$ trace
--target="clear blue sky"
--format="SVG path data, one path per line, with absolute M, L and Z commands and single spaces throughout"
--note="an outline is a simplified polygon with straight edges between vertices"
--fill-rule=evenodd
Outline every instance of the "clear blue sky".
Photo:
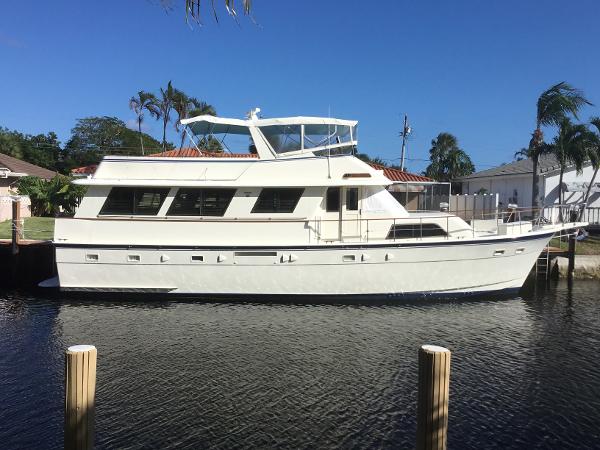
M 261 106 L 264 116 L 322 115 L 359 120 L 359 151 L 391 160 L 399 157 L 402 113 L 408 112 L 414 132 L 409 143 L 409 158 L 426 159 L 431 139 L 444 130 L 453 133 L 480 169 L 512 160 L 514 152 L 527 145 L 534 124 L 535 100 L 542 90 L 563 79 L 583 90 L 590 100 L 600 106 L 600 1 L 574 1 L 473 0 L 303 1 L 253 0 L 253 12 L 259 26 L 242 17 L 239 27 L 227 16 L 220 0 L 215 0 L 221 21 L 216 25 L 204 0 L 204 27 L 190 29 L 184 22 L 181 0 L 172 0 L 177 8 L 167 15 L 156 0 L 40 1 L 2 2 L 0 9 L 0 126 L 31 133 L 55 131 L 64 143 L 77 118 L 95 115 L 113 115 L 130 122 L 134 117 L 128 108 L 128 98 L 140 89 L 156 91 L 170 80 L 179 88 L 216 106 L 219 115 L 241 117 L 252 107 Z M 148 132 L 159 138 L 162 129 L 156 121 L 148 122 Z M 427 162 L 409 160 L 408 169 L 422 171 Z M 587 108 L 581 116 L 600 115 L 600 108 Z

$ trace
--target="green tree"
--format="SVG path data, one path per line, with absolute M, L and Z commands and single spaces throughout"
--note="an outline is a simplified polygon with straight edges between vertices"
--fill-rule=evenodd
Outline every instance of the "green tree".
M 23 159 L 33 164 L 55 171 L 60 171 L 60 162 L 62 155 L 62 150 L 57 136 L 53 131 L 46 134 L 30 135 L 25 135 L 26 143 L 24 150 L 24 157 Z
M 219 153 L 223 152 L 223 147 L 221 143 L 218 139 L 213 136 L 205 136 L 198 140 L 197 146 L 200 150 L 212 153 Z
M 570 115 L 576 117 L 579 110 L 585 105 L 592 105 L 584 96 L 582 92 L 565 82 L 561 82 L 551 87 L 542 93 L 538 99 L 536 111 L 536 128 L 533 133 L 529 145 L 529 155 L 532 159 L 533 167 L 532 194 L 532 206 L 535 215 L 539 209 L 539 171 L 538 167 L 540 155 L 544 152 L 544 138 L 542 126 L 559 126 L 562 120 Z
M 0 128 L 0 152 L 5 154 L 19 159 L 23 159 L 22 139 L 22 135 L 15 131 L 11 131 L 5 128 Z
M 185 136 L 185 132 L 182 128 L 181 120 L 190 117 L 201 115 L 216 115 L 216 112 L 213 106 L 205 102 L 192 97 L 187 96 L 185 93 L 179 90 L 175 89 L 173 99 L 173 108 L 178 115 L 178 119 L 175 123 L 175 128 L 178 133 L 181 133 L 180 150 L 183 146 Z
M 144 142 L 142 132 L 142 124 L 144 117 L 144 111 L 148 111 L 150 115 L 158 119 L 160 114 L 156 106 L 156 98 L 153 94 L 142 90 L 138 92 L 137 96 L 133 96 L 130 98 L 129 105 L 130 109 L 135 112 L 138 126 L 138 131 L 140 140 L 141 154 L 144 155 Z
M 53 170 L 58 170 L 59 166 L 59 161 L 61 154 L 60 143 L 55 133 L 51 132 L 47 134 L 29 135 L 15 131 L 11 131 L 5 128 L 0 128 L 0 152 L 31 163 Z
M 563 118 L 560 123 L 558 133 L 546 151 L 554 155 L 558 162 L 560 167 L 559 182 L 559 196 L 558 194 L 559 204 L 564 204 L 563 180 L 565 168 L 573 164 L 578 174 L 583 170 L 583 167 L 588 157 L 588 153 L 589 131 L 585 125 L 578 124 L 574 124 L 567 118 Z
M 76 125 L 72 130 L 72 135 L 67 143 L 63 152 L 63 164 L 64 172 L 68 173 L 72 168 L 86 165 L 97 164 L 103 155 L 113 153 L 140 154 L 140 145 L 138 141 L 139 137 L 137 132 L 128 128 L 124 122 L 118 118 L 106 116 L 102 117 L 89 117 L 78 120 Z M 144 148 L 153 150 L 157 153 L 161 148 L 161 144 L 149 135 L 142 133 Z M 168 143 L 165 147 L 173 148 L 172 144 Z
M 475 168 L 470 158 L 458 145 L 457 138 L 450 133 L 442 132 L 436 138 L 432 140 L 432 146 L 429 152 L 431 162 L 424 172 L 426 176 L 437 181 L 449 181 L 457 177 L 468 175 L 474 172 Z
M 28 176 L 20 178 L 17 185 L 19 193 L 30 197 L 31 202 L 32 214 L 36 216 L 57 216 L 61 211 L 66 214 L 70 215 L 74 214 L 76 208 L 79 204 L 85 193 L 85 187 L 72 184 L 72 179 L 63 175 L 58 175 L 50 180 L 46 180 L 33 176 Z

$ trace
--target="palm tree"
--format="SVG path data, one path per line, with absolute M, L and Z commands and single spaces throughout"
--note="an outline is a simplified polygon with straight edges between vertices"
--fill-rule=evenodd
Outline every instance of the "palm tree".
M 596 128 L 596 133 L 590 132 L 588 136 L 589 137 L 588 146 L 588 157 L 594 169 L 591 181 L 588 185 L 583 201 L 583 207 L 580 212 L 579 219 L 577 220 L 582 220 L 590 196 L 591 190 L 595 182 L 597 174 L 600 169 L 600 117 L 594 117 L 590 119 L 590 123 Z
M 536 126 L 529 144 L 529 154 L 532 160 L 533 164 L 532 197 L 532 207 L 536 216 L 539 209 L 539 172 L 538 168 L 539 158 L 544 149 L 544 138 L 541 126 L 559 126 L 563 118 L 572 115 L 577 118 L 577 114 L 582 106 L 592 104 L 584 97 L 583 93 L 565 82 L 560 82 L 543 92 L 537 100 Z
M 588 158 L 588 153 L 589 131 L 585 125 L 579 124 L 574 124 L 565 116 L 560 123 L 558 135 L 554 138 L 553 142 L 549 147 L 549 152 L 555 156 L 560 166 L 559 185 L 559 204 L 564 204 L 563 179 L 565 169 L 570 165 L 574 165 L 578 174 L 580 174 L 584 165 Z
M 129 105 L 130 109 L 134 111 L 137 117 L 138 129 L 141 148 L 141 154 L 144 155 L 144 146 L 141 126 L 144 118 L 144 110 L 146 110 L 158 120 L 160 113 L 156 106 L 156 97 L 151 93 L 143 91 L 139 91 L 137 95 L 130 98 Z
M 443 132 L 438 135 L 436 139 L 432 140 L 432 147 L 430 150 L 430 165 L 426 168 L 425 175 L 438 181 L 449 181 L 454 178 L 467 175 L 473 173 L 475 168 L 469 156 L 463 150 L 459 148 L 457 138 L 451 134 Z
M 213 106 L 203 101 L 201 101 L 193 97 L 189 97 L 182 91 L 175 89 L 173 100 L 173 109 L 178 113 L 178 119 L 175 124 L 175 128 L 177 132 L 180 132 L 181 120 L 186 118 L 205 114 L 212 115 L 216 115 L 216 112 Z M 181 132 L 181 137 L 180 150 L 183 146 L 185 136 L 185 132 Z
M 172 86 L 171 80 L 169 81 L 166 89 L 160 88 L 161 98 L 156 98 L 153 104 L 156 108 L 159 114 L 158 118 L 162 118 L 163 122 L 163 136 L 162 143 L 163 151 L 167 150 L 166 149 L 166 131 L 167 125 L 170 120 L 170 114 L 174 106 L 175 90 Z

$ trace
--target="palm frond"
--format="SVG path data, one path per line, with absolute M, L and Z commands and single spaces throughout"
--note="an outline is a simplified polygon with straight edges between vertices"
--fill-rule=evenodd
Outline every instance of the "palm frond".
M 201 25 L 201 0 L 185 0 L 185 16 L 187 24 L 191 20 Z M 224 5 L 227 13 L 237 21 L 238 14 L 234 0 L 224 0 Z M 251 16 L 251 0 L 241 0 L 242 6 L 243 15 Z M 219 20 L 215 5 L 215 0 L 210 0 L 210 6 L 215 20 L 218 24 Z M 163 0 L 163 6 L 165 2 L 170 3 L 169 0 Z
M 561 120 L 569 115 L 578 118 L 578 113 L 581 108 L 586 105 L 592 105 L 592 103 L 586 99 L 582 91 L 563 81 L 552 86 L 541 94 L 537 102 L 537 121 L 538 127 L 543 126 L 560 125 Z
M 590 120 L 590 124 L 594 125 L 594 126 L 597 130 L 598 135 L 600 135 L 600 117 L 592 117 Z

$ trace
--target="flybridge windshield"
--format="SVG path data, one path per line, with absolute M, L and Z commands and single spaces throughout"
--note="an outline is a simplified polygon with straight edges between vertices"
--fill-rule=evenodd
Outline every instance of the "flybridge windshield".
M 188 125 L 189 130 L 193 136 L 189 137 L 200 150 L 210 152 L 220 152 L 225 151 L 231 153 L 247 153 L 253 151 L 253 144 L 248 126 L 242 126 L 234 124 L 225 124 L 205 122 L 195 122 Z
M 305 150 L 320 150 L 332 148 L 352 147 L 356 142 L 356 126 L 329 124 L 308 124 L 306 125 L 280 125 L 260 126 L 259 128 L 275 152 L 282 153 Z
M 259 158 L 266 159 L 281 156 L 293 156 L 304 153 L 311 153 L 317 155 L 345 154 L 354 152 L 357 144 L 357 122 L 332 118 L 306 117 L 297 117 L 262 119 L 252 116 L 249 120 L 231 119 L 212 116 L 200 116 L 182 120 L 193 142 L 201 149 L 241 150 L 245 148 L 254 153 L 258 153 Z M 226 139 L 229 143 L 236 141 L 234 145 L 226 144 Z

